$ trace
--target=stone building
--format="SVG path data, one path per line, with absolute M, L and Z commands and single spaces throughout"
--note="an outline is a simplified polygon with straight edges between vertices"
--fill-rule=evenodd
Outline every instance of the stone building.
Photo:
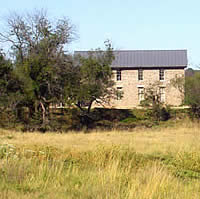
M 144 99 L 145 90 L 149 85 L 154 83 L 159 84 L 159 91 L 160 97 L 162 102 L 173 106 L 177 106 L 181 105 L 182 101 L 182 96 L 180 92 L 170 84 L 170 80 L 176 77 L 184 77 L 184 70 L 187 66 L 187 50 L 127 50 L 122 50 L 120 51 L 114 51 L 115 59 L 112 64 L 111 67 L 113 71 L 113 77 L 116 83 L 117 90 L 123 92 L 123 97 L 119 96 L 114 100 L 112 100 L 110 106 L 117 108 L 131 108 L 139 106 L 141 101 Z M 79 53 L 84 55 L 83 50 L 78 52 Z

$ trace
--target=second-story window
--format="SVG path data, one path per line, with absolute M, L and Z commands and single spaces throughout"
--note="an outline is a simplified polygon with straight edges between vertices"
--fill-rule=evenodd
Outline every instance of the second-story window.
M 164 74 L 164 69 L 160 69 L 159 72 L 159 80 L 164 80 L 165 79 Z
M 144 70 L 140 69 L 138 71 L 138 80 L 143 80 L 143 71 Z
M 117 70 L 116 79 L 117 81 L 121 81 L 121 70 L 119 69 Z

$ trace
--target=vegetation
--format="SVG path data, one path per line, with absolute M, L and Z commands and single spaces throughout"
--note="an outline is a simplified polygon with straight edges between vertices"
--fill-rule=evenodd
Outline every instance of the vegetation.
M 52 21 L 43 10 L 36 10 L 35 12 L 22 15 L 13 14 L 7 18 L 7 31 L 0 33 L 0 42 L 4 42 L 10 47 L 8 55 L 0 51 L 0 107 L 3 111 L 0 112 L 0 126 L 4 128 L 17 128 L 26 131 L 40 131 L 44 132 L 49 130 L 53 131 L 86 130 L 97 128 L 100 129 L 111 129 L 130 130 L 138 126 L 152 127 L 162 121 L 168 121 L 172 116 L 170 107 L 165 106 L 162 102 L 160 90 L 161 85 L 157 83 L 150 85 L 146 90 L 144 95 L 145 99 L 142 104 L 147 110 L 142 117 L 138 117 L 130 110 L 119 111 L 115 110 L 98 109 L 90 110 L 94 103 L 103 105 L 109 103 L 110 99 L 120 95 L 114 87 L 114 83 L 110 66 L 114 58 L 113 53 L 113 49 L 110 41 L 106 41 L 104 50 L 99 49 L 89 52 L 86 56 L 82 57 L 79 55 L 72 56 L 65 50 L 68 46 L 75 38 L 76 34 L 73 26 L 68 19 L 64 18 Z M 183 93 L 186 89 L 186 100 L 195 116 L 199 115 L 198 96 L 193 97 L 194 93 L 198 93 L 198 78 L 194 82 L 192 78 L 187 80 L 187 88 L 183 81 L 176 81 L 175 84 Z M 67 109 L 54 109 L 56 104 L 66 105 Z
M 90 114 L 91 108 L 94 103 L 99 104 L 108 104 L 110 100 L 115 97 L 116 91 L 114 87 L 114 82 L 112 79 L 112 71 L 110 66 L 114 58 L 113 54 L 113 50 L 110 42 L 106 40 L 105 44 L 106 50 L 104 51 L 98 49 L 94 51 L 90 51 L 87 57 L 81 57 L 80 55 L 76 55 L 74 59 L 78 62 L 75 73 L 72 74 L 73 78 L 69 81 L 65 88 L 66 95 L 65 96 L 65 101 L 69 105 L 76 105 L 79 109 L 81 113 L 80 118 L 80 122 L 88 128 L 93 121 L 92 115 Z
M 1 107 L 5 110 L 11 110 L 16 117 L 16 119 L 24 122 L 27 129 L 48 129 L 50 124 L 50 106 L 60 103 L 65 104 L 69 107 L 77 106 L 80 110 L 80 122 L 87 126 L 91 118 L 89 114 L 93 103 L 106 103 L 115 94 L 114 83 L 111 78 L 112 74 L 110 66 L 113 59 L 112 47 L 109 41 L 105 42 L 105 50 L 98 49 L 92 53 L 86 58 L 70 55 L 65 49 L 71 42 L 75 36 L 74 28 L 66 18 L 61 18 L 54 22 L 50 20 L 45 11 L 41 10 L 36 10 L 33 14 L 28 13 L 24 15 L 12 14 L 7 21 L 7 31 L 0 33 L 0 42 L 8 43 L 12 57 L 8 61 L 5 56 L 1 51 L 0 58 L 0 74 L 2 79 L 0 83 L 1 95 Z
M 200 118 L 200 75 L 199 73 L 191 72 L 193 71 L 192 69 L 188 69 L 187 73 L 189 73 L 189 75 L 184 78 L 182 77 L 178 77 L 174 78 L 171 82 L 171 84 L 175 87 L 184 95 L 184 99 L 183 103 L 184 105 L 188 105 L 190 108 L 190 116 L 193 118 Z
M 178 198 L 184 199 L 193 198 L 199 198 L 200 174 L 199 133 L 199 125 L 186 121 L 173 128 L 169 128 L 149 130 L 138 130 L 127 133 L 117 131 L 113 131 L 101 133 L 99 132 L 88 134 L 77 133 L 61 134 L 53 134 L 49 133 L 43 134 L 37 133 L 31 134 L 1 130 L 0 133 L 0 197 L 13 199 L 18 198 L 111 198 L 141 198 L 139 199 Z
M 94 103 L 105 104 L 118 93 L 113 87 L 112 72 L 110 66 L 113 59 L 113 51 L 110 41 L 105 41 L 105 50 L 98 49 L 89 53 L 87 57 L 75 56 L 70 55 L 65 49 L 75 37 L 73 26 L 65 17 L 54 22 L 49 19 L 44 11 L 36 11 L 35 13 L 23 15 L 13 14 L 7 19 L 8 31 L 0 33 L 0 42 L 5 42 L 10 45 L 10 55 L 0 51 L 0 125 L 4 130 L 0 129 L 0 198 L 25 198 L 128 198 L 148 199 L 171 198 L 199 198 L 200 174 L 200 163 L 199 124 L 192 123 L 187 119 L 185 110 L 171 110 L 163 104 L 159 90 L 160 85 L 152 85 L 145 91 L 145 100 L 141 103 L 149 109 L 133 110 L 123 110 L 99 108 L 91 109 Z M 200 117 L 199 74 L 189 78 L 185 82 L 177 78 L 173 84 L 186 93 L 185 103 L 189 104 L 195 117 Z M 66 104 L 68 108 L 56 109 L 53 105 L 59 103 Z M 83 134 L 83 128 L 92 130 L 90 134 Z M 45 132 L 49 130 L 46 134 L 36 133 L 40 131 Z M 60 132 L 52 134 L 53 131 Z M 62 132 L 69 132 L 67 135 Z
M 199 94 L 200 88 L 200 74 L 198 73 L 193 76 L 189 77 L 187 77 L 185 85 L 185 103 L 189 105 L 191 108 L 192 117 L 200 118 L 200 92 Z
M 67 83 L 68 78 L 65 76 L 69 76 L 70 60 L 64 53 L 64 45 L 69 44 L 73 36 L 73 27 L 65 18 L 57 20 L 55 26 L 47 17 L 45 12 L 41 10 L 31 14 L 22 15 L 14 14 L 9 17 L 7 21 L 7 25 L 8 29 L 7 32 L 0 33 L 1 42 L 6 42 L 10 47 L 10 52 L 13 58 L 11 66 L 17 80 L 16 84 L 17 88 L 13 92 L 19 94 L 14 96 L 16 102 L 14 108 L 20 110 L 26 106 L 29 110 L 29 118 L 33 119 L 36 115 L 41 117 L 41 124 L 45 126 L 48 121 L 47 116 L 49 113 L 49 104 L 55 102 L 60 102 L 64 93 L 64 88 Z M 4 67 L 1 63 L 0 67 Z M 12 102 L 9 98 L 8 102 Z M 11 99 L 14 97 L 11 94 Z M 4 71 L 8 73 L 10 71 Z M 5 101 L 7 99 L 1 99 Z
M 112 79 L 112 71 L 110 66 L 114 58 L 113 51 L 110 41 L 105 41 L 106 51 L 102 51 L 100 48 L 95 51 L 90 51 L 87 57 L 78 57 L 81 55 L 77 55 L 80 64 L 78 67 L 78 75 L 74 78 L 75 82 L 71 82 L 69 86 L 70 98 L 80 110 L 84 112 L 84 108 L 86 108 L 86 112 L 90 114 L 91 107 L 94 101 L 99 104 L 108 103 L 110 99 L 114 97 L 115 91 L 114 87 L 114 82 Z
M 154 119 L 154 120 L 159 121 L 165 121 L 169 119 L 170 117 L 170 107 L 165 105 L 163 101 L 162 100 L 161 92 L 160 89 L 162 88 L 162 84 L 160 82 L 156 82 L 152 84 L 151 84 L 145 89 L 144 100 L 141 101 L 141 106 L 142 106 L 148 109 L 148 115 Z

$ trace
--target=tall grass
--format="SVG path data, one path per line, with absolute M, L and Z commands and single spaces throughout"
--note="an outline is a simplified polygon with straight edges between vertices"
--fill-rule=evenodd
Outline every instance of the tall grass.
M 198 124 L 188 124 L 185 126 L 179 126 L 175 129 L 171 128 L 148 130 L 139 130 L 132 132 L 96 132 L 89 134 L 78 134 L 74 133 L 66 134 L 52 134 L 26 133 L 26 134 L 2 130 L 0 132 L 0 198 L 16 199 L 43 198 L 47 199 L 74 198 L 93 198 L 102 199 L 106 198 L 149 199 L 182 199 L 199 198 L 200 194 L 200 143 L 199 128 Z

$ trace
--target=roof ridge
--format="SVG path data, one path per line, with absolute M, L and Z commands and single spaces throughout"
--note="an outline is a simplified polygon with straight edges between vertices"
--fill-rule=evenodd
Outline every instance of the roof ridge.
M 171 67 L 180 66 L 184 66 L 186 67 L 188 62 L 187 59 L 187 51 L 186 49 L 174 50 L 176 49 L 172 50 L 115 50 L 114 52 L 115 58 L 112 63 L 112 66 L 125 67 L 136 67 L 141 66 L 145 67 L 150 66 L 166 66 Z M 75 51 L 75 54 L 79 54 L 86 57 L 89 52 L 94 52 L 95 55 L 95 51 Z
M 187 49 L 160 49 L 152 50 L 148 49 L 150 50 L 112 50 L 115 52 L 138 52 L 151 51 L 151 52 L 154 51 L 187 51 Z M 88 52 L 99 51 L 97 50 L 78 50 L 76 51 L 73 52 Z M 104 51 L 103 49 L 102 51 Z
M 155 49 L 157 50 L 153 49 L 155 50 L 151 49 L 153 50 L 148 49 L 150 50 L 113 50 L 116 51 L 126 51 L 124 52 L 128 51 L 126 52 L 135 51 L 187 51 L 187 49 Z

